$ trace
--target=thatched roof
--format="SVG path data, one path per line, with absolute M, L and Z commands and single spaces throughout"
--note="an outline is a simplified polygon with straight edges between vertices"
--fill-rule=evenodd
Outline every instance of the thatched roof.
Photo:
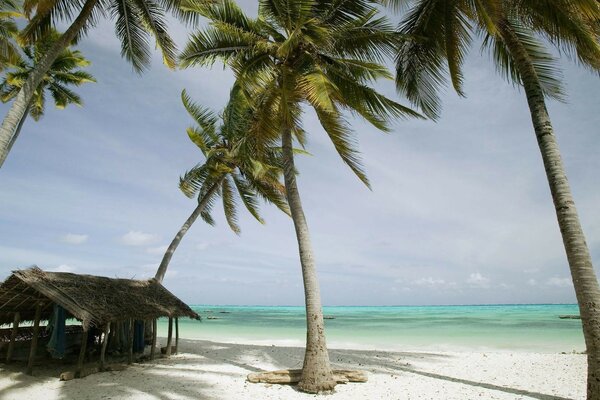
M 153 279 L 149 280 L 141 280 L 121 279 L 61 272 L 48 272 L 35 267 L 27 269 L 14 271 L 10 277 L 0 285 L 0 325 L 12 322 L 15 312 L 19 312 L 22 321 L 34 319 L 36 304 L 42 304 L 42 320 L 46 320 L 51 316 L 53 303 L 59 304 L 74 317 L 82 321 L 85 329 L 91 326 L 102 326 L 108 322 L 121 321 L 131 318 L 142 320 L 163 317 L 182 317 L 199 318 L 197 313 Z

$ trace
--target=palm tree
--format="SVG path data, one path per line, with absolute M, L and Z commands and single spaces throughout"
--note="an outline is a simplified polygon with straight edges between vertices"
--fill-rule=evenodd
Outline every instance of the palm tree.
M 91 64 L 79 51 L 67 48 L 56 58 L 38 86 L 30 103 L 27 108 L 27 112 L 20 121 L 17 129 L 9 145 L 10 150 L 21 130 L 28 113 L 37 122 L 44 114 L 47 92 L 51 95 L 57 108 L 62 109 L 71 104 L 82 106 L 83 102 L 77 94 L 68 88 L 68 86 L 79 86 L 85 83 L 96 82 L 94 77 L 81 69 Z M 11 62 L 7 65 L 10 69 L 0 83 L 0 100 L 5 103 L 14 99 L 33 71 L 35 67 L 47 50 L 58 38 L 60 34 L 56 31 L 52 31 L 35 45 L 22 47 L 24 57 L 17 55 L 16 62 Z
M 561 158 L 560 152 L 546 105 L 546 97 L 561 99 L 563 95 L 559 71 L 553 58 L 546 48 L 546 43 L 554 45 L 563 53 L 576 58 L 579 63 L 595 71 L 600 70 L 600 45 L 598 41 L 598 22 L 600 18 L 600 4 L 595 0 L 490 0 L 473 2 L 461 0 L 415 0 L 401 24 L 400 32 L 416 39 L 405 41 L 400 47 L 397 57 L 397 87 L 432 117 L 438 116 L 440 107 L 437 91 L 445 82 L 448 76 L 456 91 L 462 95 L 462 67 L 465 53 L 470 46 L 473 33 L 484 36 L 483 46 L 491 51 L 497 68 L 509 81 L 524 88 L 535 132 L 549 184 L 581 314 L 588 359 L 588 399 L 600 399 L 600 289 Z M 398 6 L 403 0 L 386 1 Z
M 170 10 L 179 16 L 183 16 L 178 7 L 181 0 L 24 0 L 23 8 L 30 21 L 21 36 L 21 40 L 30 43 L 34 43 L 46 35 L 56 22 L 73 20 L 69 27 L 54 43 L 40 60 L 16 96 L 0 127 L 0 168 L 8 155 L 9 145 L 20 122 L 24 116 L 38 86 L 56 58 L 71 44 L 77 42 L 100 17 L 109 16 L 116 19 L 115 32 L 121 43 L 121 53 L 132 65 L 135 71 L 140 73 L 150 64 L 151 50 L 148 40 L 149 36 L 154 36 L 157 46 L 162 53 L 165 64 L 174 68 L 176 60 L 176 48 L 167 31 L 165 12 Z
M 214 224 L 210 211 L 217 198 L 221 196 L 226 219 L 230 228 L 237 234 L 241 233 L 237 222 L 236 197 L 239 197 L 246 208 L 259 222 L 264 223 L 258 211 L 258 199 L 261 198 L 275 205 L 288 215 L 289 211 L 285 198 L 285 190 L 279 179 L 281 172 L 281 150 L 276 148 L 269 148 L 258 158 L 257 143 L 246 132 L 252 122 L 252 110 L 238 88 L 233 87 L 229 103 L 223 112 L 221 125 L 217 127 L 218 117 L 213 112 L 194 103 L 184 90 L 182 97 L 183 105 L 198 126 L 186 129 L 189 137 L 200 149 L 205 157 L 205 161 L 186 172 L 180 180 L 180 188 L 189 198 L 197 196 L 198 204 L 176 235 L 166 251 L 155 276 L 157 282 L 162 282 L 172 256 L 185 234 L 200 215 L 210 225 Z
M 13 19 L 22 16 L 22 14 L 18 7 L 18 4 L 12 0 L 0 0 L 0 70 L 6 68 L 7 64 L 15 61 L 18 57 L 18 49 L 14 42 L 14 38 L 18 35 L 18 27 Z
M 200 1 L 190 0 L 183 5 L 184 9 L 196 12 L 209 19 L 211 26 L 192 35 L 180 58 L 183 66 L 206 65 L 221 60 L 232 68 L 247 97 L 252 99 L 258 114 L 258 119 L 248 134 L 257 136 L 267 143 L 281 140 L 282 145 L 285 189 L 297 237 L 304 286 L 307 329 L 306 349 L 299 389 L 311 393 L 330 390 L 335 386 L 327 350 L 319 285 L 309 232 L 296 180 L 293 149 L 294 138 L 302 145 L 305 141 L 305 133 L 301 126 L 302 106 L 307 105 L 314 110 L 322 126 L 342 159 L 365 184 L 370 185 L 361 165 L 352 132 L 342 110 L 348 110 L 364 118 L 378 128 L 388 130 L 388 120 L 403 116 L 417 116 L 418 114 L 376 92 L 370 85 L 379 78 L 391 78 L 387 68 L 381 64 L 382 54 L 391 54 L 395 48 L 397 36 L 385 17 L 379 17 L 377 10 L 366 1 L 261 0 L 257 19 L 245 15 L 233 0 L 225 0 L 209 6 Z

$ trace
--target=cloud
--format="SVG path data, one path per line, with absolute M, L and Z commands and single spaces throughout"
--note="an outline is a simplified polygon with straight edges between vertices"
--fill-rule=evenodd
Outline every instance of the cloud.
M 162 246 L 150 247 L 146 249 L 146 253 L 154 255 L 161 255 L 165 253 L 168 248 L 168 245 L 164 245 Z
M 78 234 L 68 233 L 60 238 L 61 242 L 74 245 L 79 245 L 84 243 L 88 241 L 89 236 L 85 234 Z
M 64 264 L 54 267 L 46 268 L 47 271 L 56 272 L 75 272 L 76 268 L 73 267 L 69 265 Z
M 530 286 L 535 286 L 537 285 L 537 281 L 534 279 L 532 278 L 528 280 L 527 283 Z
M 546 285 L 555 287 L 559 287 L 563 288 L 572 286 L 572 281 L 570 278 L 566 278 L 552 277 L 553 278 L 549 278 L 546 282 Z
M 468 285 L 469 283 L 472 287 L 483 288 L 487 288 L 489 287 L 490 279 L 484 276 L 481 273 L 477 272 L 476 273 L 472 273 L 470 274 L 468 279 L 467 280 Z
M 447 283 L 444 279 L 438 279 L 430 277 L 425 277 L 427 278 L 421 278 L 416 280 L 412 282 L 413 285 L 418 286 L 432 288 L 436 287 L 443 286 Z
M 160 239 L 157 235 L 146 233 L 139 231 L 130 231 L 120 238 L 120 243 L 128 246 L 141 246 L 150 245 L 155 243 Z

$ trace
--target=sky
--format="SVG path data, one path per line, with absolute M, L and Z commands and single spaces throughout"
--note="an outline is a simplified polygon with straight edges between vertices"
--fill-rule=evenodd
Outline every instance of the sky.
M 324 305 L 413 305 L 531 303 L 575 303 L 575 296 L 549 191 L 523 92 L 497 75 L 488 55 L 474 48 L 466 61 L 466 99 L 448 90 L 443 93 L 444 113 L 437 122 L 413 120 L 395 122 L 391 133 L 385 134 L 359 120 L 351 119 L 373 190 L 366 188 L 342 162 L 312 113 L 304 114 L 310 155 L 297 156 L 299 187 L 311 233 Z M 189 141 L 184 129 L 192 124 L 181 103 L 180 94 L 184 87 L 194 100 L 217 111 L 225 106 L 233 78 L 222 66 L 172 71 L 163 66 L 157 53 L 150 71 L 138 76 L 121 56 L 112 21 L 102 21 L 82 42 L 79 49 L 93 62 L 89 70 L 99 81 L 77 89 L 86 105 L 59 110 L 49 106 L 41 122 L 28 121 L 0 173 L 0 280 L 8 276 L 12 270 L 35 265 L 47 270 L 141 279 L 153 277 L 166 247 L 196 205 L 178 190 L 179 176 L 202 160 L 202 153 Z M 163 284 L 190 304 L 303 305 L 301 274 L 292 220 L 270 205 L 261 207 L 266 224 L 262 226 L 240 208 L 242 235 L 231 233 L 219 208 L 215 206 L 216 227 L 210 227 L 200 220 L 188 231 L 173 258 Z M 568 96 L 567 103 L 549 102 L 550 112 L 589 247 L 596 265 L 600 262 L 600 182 L 598 77 L 565 60 L 561 60 Z M 185 45 L 189 29 L 171 21 L 172 33 L 180 49 Z M 396 95 L 393 80 L 380 83 L 381 91 L 407 105 L 407 101 Z M 244 1 L 244 7 L 252 10 L 254 1 Z M 1 104 L 2 116 L 9 107 Z

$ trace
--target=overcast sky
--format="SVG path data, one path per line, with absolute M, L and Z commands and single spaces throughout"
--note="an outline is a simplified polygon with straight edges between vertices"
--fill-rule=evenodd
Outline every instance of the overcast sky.
M 300 189 L 312 236 L 325 305 L 481 304 L 486 303 L 573 303 L 575 298 L 546 179 L 523 93 L 498 77 L 488 56 L 474 49 L 466 62 L 466 100 L 447 90 L 443 115 L 439 121 L 399 121 L 391 134 L 383 134 L 358 120 L 352 120 L 373 190 L 369 192 L 341 161 L 311 112 L 304 115 L 311 155 L 298 157 Z M 14 270 L 35 264 L 44 269 L 130 278 L 152 277 L 165 249 L 196 204 L 177 189 L 179 175 L 203 160 L 200 152 L 188 139 L 184 129 L 191 124 L 178 96 L 184 87 L 196 101 L 219 111 L 225 104 L 232 81 L 231 73 L 217 65 L 211 70 L 198 68 L 171 72 L 156 57 L 151 70 L 139 77 L 120 56 L 112 25 L 105 21 L 84 40 L 80 48 L 92 62 L 90 70 L 99 82 L 78 89 L 86 106 L 57 110 L 49 105 L 47 114 L 39 123 L 29 120 L 0 173 L 0 279 Z M 272 207 L 263 206 L 264 227 L 242 212 L 240 237 L 229 231 L 219 208 L 215 208 L 216 228 L 197 221 L 173 257 L 164 285 L 192 304 L 235 304 L 302 305 L 303 299 L 300 270 L 292 221 Z M 587 239 L 595 262 L 600 263 L 600 165 L 599 108 L 600 78 L 563 61 L 569 103 L 548 103 Z M 186 43 L 186 28 L 173 26 L 173 34 L 180 48 Z M 395 97 L 393 81 L 382 83 L 382 90 Z

